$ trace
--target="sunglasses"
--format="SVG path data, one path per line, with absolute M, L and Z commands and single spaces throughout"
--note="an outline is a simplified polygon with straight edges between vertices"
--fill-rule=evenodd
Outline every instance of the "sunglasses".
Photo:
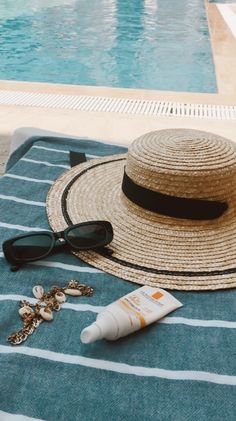
M 65 246 L 75 250 L 96 250 L 106 254 L 111 254 L 112 250 L 104 248 L 113 240 L 113 232 L 112 225 L 107 221 L 90 221 L 70 226 L 63 231 L 59 232 L 48 232 L 50 231 L 33 232 L 15 237 L 7 240 L 2 245 L 5 258 L 12 265 L 11 270 L 18 270 L 23 264 L 44 258 L 52 254 L 58 249 L 61 250 L 60 247 Z

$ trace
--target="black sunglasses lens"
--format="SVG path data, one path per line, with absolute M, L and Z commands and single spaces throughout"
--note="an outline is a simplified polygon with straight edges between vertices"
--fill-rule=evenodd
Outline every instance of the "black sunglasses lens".
M 15 258 L 24 260 L 38 258 L 42 257 L 48 253 L 51 247 L 51 237 L 45 234 L 36 234 L 38 235 L 16 239 L 12 244 L 12 252 Z
M 71 229 L 67 234 L 67 238 L 70 243 L 72 247 L 79 248 L 83 248 L 98 247 L 102 246 L 106 244 L 107 235 L 107 231 L 103 225 L 95 224 L 90 224 L 86 225 L 82 225 Z

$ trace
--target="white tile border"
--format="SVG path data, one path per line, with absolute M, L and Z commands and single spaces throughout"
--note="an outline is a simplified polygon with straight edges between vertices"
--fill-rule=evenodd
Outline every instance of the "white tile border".
M 236 120 L 236 105 L 225 105 L 199 104 L 171 101 L 151 100 L 98 96 L 50 94 L 35 92 L 0 90 L 0 105 L 6 105 L 63 109 L 70 109 L 91 112 L 99 112 L 123 114 L 134 115 L 146 115 L 156 117 L 179 117 L 203 119 L 224 120 Z

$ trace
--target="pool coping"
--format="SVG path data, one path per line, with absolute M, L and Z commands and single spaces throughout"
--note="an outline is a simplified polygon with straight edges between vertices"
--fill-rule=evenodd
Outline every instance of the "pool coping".
M 141 98 L 139 93 L 138 97 L 132 97 L 125 93 L 125 96 L 119 95 L 111 96 L 111 90 L 105 90 L 102 95 L 94 94 L 94 89 L 90 89 L 90 94 L 75 94 L 73 88 L 73 93 L 69 93 L 65 94 L 52 92 L 40 92 L 39 88 L 36 91 L 4 89 L 6 90 L 0 90 L 0 104 L 4 105 L 30 107 L 61 109 L 94 112 L 99 112 L 114 113 L 132 115 L 145 115 L 157 117 L 181 117 L 203 119 L 236 120 L 236 105 L 232 105 L 212 104 L 212 99 L 210 104 L 203 103 L 183 101 L 183 95 L 177 100 L 173 100 L 173 94 L 168 100 L 165 95 L 157 99 L 157 92 L 154 98 Z M 197 98 L 200 98 L 198 94 Z
M 102 86 L 76 85 L 49 83 L 32 82 L 18 81 L 0 80 L 0 92 L 6 91 L 48 94 L 70 95 L 79 96 L 91 96 L 117 98 L 152 100 L 162 100 L 192 103 L 199 103 L 221 105 L 236 105 L 236 90 L 235 94 L 213 93 L 188 92 L 168 91 L 122 88 L 117 88 Z
M 215 132 L 233 138 L 235 137 L 236 122 L 235 118 L 217 118 L 217 114 L 208 119 L 199 114 L 193 118 L 184 114 L 166 116 L 164 112 L 150 113 L 145 111 L 146 104 L 152 105 L 158 103 L 166 104 L 171 103 L 189 105 L 200 104 L 205 109 L 212 108 L 233 107 L 235 111 L 236 97 L 231 95 L 178 92 L 156 91 L 72 85 L 49 84 L 30 82 L 6 81 L 0 81 L 0 94 L 11 94 L 9 103 L 0 104 L 0 118 L 1 130 L 3 134 L 11 134 L 19 127 L 32 126 L 47 130 L 52 130 L 70 135 L 90 137 L 115 142 L 130 142 L 134 138 L 143 133 L 160 128 L 179 127 L 191 127 Z M 48 97 L 59 97 L 65 101 L 69 98 L 75 100 L 85 98 L 104 99 L 115 102 L 121 102 L 132 105 L 136 102 L 142 102 L 144 106 L 144 112 L 140 113 L 118 110 L 114 112 L 99 108 L 91 110 L 85 107 L 75 107 L 55 105 L 45 107 L 42 102 L 43 98 L 48 99 Z M 18 98 L 31 98 L 29 103 L 14 105 L 14 94 Z M 32 104 L 36 97 L 40 99 L 38 106 Z
M 207 15 L 213 57 L 218 91 L 219 94 L 231 95 L 233 91 L 236 94 L 236 80 L 235 76 L 236 72 L 236 38 L 234 32 L 232 29 L 232 22 L 227 18 L 230 12 L 231 21 L 232 19 L 236 23 L 236 3 L 223 4 L 219 3 L 211 3 L 207 0 L 205 0 L 205 4 Z

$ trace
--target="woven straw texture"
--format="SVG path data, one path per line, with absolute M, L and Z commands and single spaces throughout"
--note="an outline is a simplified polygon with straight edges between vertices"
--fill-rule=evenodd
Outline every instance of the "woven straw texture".
M 114 252 L 110 258 L 91 251 L 80 252 L 78 257 L 98 268 L 133 282 L 171 289 L 186 290 L 204 290 L 236 287 L 236 196 L 235 192 L 236 176 L 236 146 L 233 142 L 213 134 L 194 130 L 182 129 L 172 129 L 148 133 L 135 140 L 132 144 L 127 155 L 116 155 L 104 158 L 94 159 L 71 169 L 60 177 L 51 188 L 47 200 L 47 211 L 50 224 L 54 230 L 61 230 L 70 224 L 89 220 L 104 219 L 112 223 L 114 231 L 114 239 L 111 246 Z M 228 208 L 221 217 L 211 220 L 194 220 L 169 217 L 146 210 L 131 202 L 123 193 L 121 187 L 125 168 L 129 177 L 137 184 L 151 190 L 178 197 L 214 200 L 227 202 Z

